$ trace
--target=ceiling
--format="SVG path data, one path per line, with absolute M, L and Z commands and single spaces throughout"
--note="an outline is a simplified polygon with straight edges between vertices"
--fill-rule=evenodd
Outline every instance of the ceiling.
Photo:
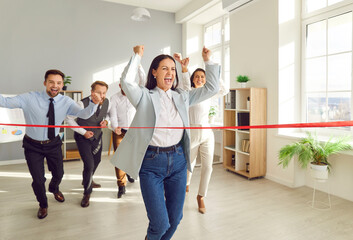
M 104 1 L 117 3 L 134 6 L 147 8 L 150 9 L 175 13 L 182 8 L 192 1 L 193 0 L 102 0 Z
M 110 2 L 140 7 L 142 7 L 150 9 L 168 12 L 175 13 L 184 7 L 191 3 L 192 0 L 101 0 L 104 1 Z M 207 9 L 198 11 L 197 15 L 196 15 L 191 19 L 189 19 L 190 22 L 198 24 L 204 24 L 212 20 L 222 16 L 227 13 L 222 7 L 222 1 L 215 1 L 215 3 Z

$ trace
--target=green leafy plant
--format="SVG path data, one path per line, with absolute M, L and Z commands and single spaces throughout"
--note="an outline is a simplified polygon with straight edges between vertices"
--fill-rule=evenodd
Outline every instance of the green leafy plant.
M 292 144 L 286 145 L 281 148 L 279 152 L 279 162 L 278 164 L 283 166 L 284 168 L 287 167 L 291 160 L 295 155 L 298 156 L 298 161 L 302 168 L 306 168 L 309 163 L 312 163 L 318 165 L 328 165 L 328 171 L 330 171 L 331 164 L 328 161 L 328 157 L 333 154 L 338 154 L 339 152 L 353 149 L 349 142 L 352 139 L 348 136 L 334 138 L 332 137 L 326 142 L 320 142 L 317 138 L 316 134 L 312 135 L 311 133 L 307 132 L 307 136 L 299 141 Z
M 245 83 L 249 81 L 250 81 L 249 77 L 245 75 L 238 75 L 236 81 L 240 83 Z
M 65 76 L 63 83 L 65 87 L 66 86 L 69 84 L 71 84 L 72 79 L 71 78 L 73 77 L 69 76 Z
M 211 117 L 215 116 L 217 113 L 217 106 L 210 106 L 209 112 L 208 116 Z

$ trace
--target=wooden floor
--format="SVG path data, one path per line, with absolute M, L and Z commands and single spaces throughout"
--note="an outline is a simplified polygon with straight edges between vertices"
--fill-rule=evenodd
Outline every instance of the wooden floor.
M 200 170 L 196 167 L 191 186 L 191 191 L 186 198 L 184 209 L 184 217 L 173 239 L 180 240 L 218 240 L 222 239 L 271 240 L 294 240 L 353 239 L 353 203 L 336 197 L 331 196 L 332 206 L 331 210 L 323 210 L 313 209 L 309 203 L 312 196 L 312 189 L 306 187 L 291 189 L 263 178 L 250 181 L 223 169 L 221 165 L 215 165 L 206 202 L 207 212 L 204 216 L 198 213 L 196 199 Z M 28 172 L 26 164 L 0 166 L 0 239 L 27 239 L 74 239 L 95 240 L 99 239 L 134 240 L 144 239 L 148 222 L 138 183 L 128 184 L 126 195 L 121 199 L 116 199 L 117 189 L 114 170 L 107 157 L 104 157 L 95 175 L 95 181 L 101 184 L 102 188 L 93 190 L 90 207 L 86 208 L 79 207 L 83 190 L 81 184 L 82 163 L 78 161 L 65 162 L 65 175 L 60 188 L 67 200 L 63 203 L 56 202 L 52 194 L 48 193 L 49 205 L 49 215 L 43 220 L 37 219 L 36 214 L 38 207 L 31 186 L 31 178 Z M 320 200 L 327 200 L 327 196 L 322 193 L 317 196 Z M 46 179 L 50 179 L 49 173 Z

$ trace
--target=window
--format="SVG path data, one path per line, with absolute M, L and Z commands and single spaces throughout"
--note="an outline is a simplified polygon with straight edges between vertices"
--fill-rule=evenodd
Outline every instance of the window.
M 230 73 L 230 51 L 229 42 L 230 38 L 229 19 L 228 15 L 209 23 L 204 26 L 204 45 L 212 51 L 212 61 L 221 64 L 222 67 L 221 78 L 225 84 L 229 87 Z M 218 98 L 212 98 L 212 106 L 216 106 L 217 112 L 215 119 L 216 123 L 223 123 L 223 97 Z
M 302 90 L 304 107 L 305 111 L 304 115 L 307 122 L 350 121 L 352 113 L 352 47 L 352 14 L 353 6 L 349 6 L 338 11 L 328 11 L 318 15 L 311 19 L 305 21 L 303 25 L 305 29 L 303 67 L 303 81 Z M 322 8 L 341 1 L 325 0 L 306 0 L 307 9 L 315 9 Z M 347 128 L 339 128 L 339 130 L 351 130 L 348 126 Z M 318 129 L 318 131 L 326 131 L 323 129 Z
M 305 13 L 309 13 L 313 12 L 317 10 L 319 10 L 344 1 L 345 0 L 305 0 Z

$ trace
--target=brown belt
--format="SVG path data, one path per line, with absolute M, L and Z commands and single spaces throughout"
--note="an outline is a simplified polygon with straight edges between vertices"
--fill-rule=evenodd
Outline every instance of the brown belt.
M 55 139 L 60 136 L 58 136 L 53 139 L 49 140 L 39 141 L 31 138 L 27 135 L 23 136 L 28 140 L 35 143 L 43 145 L 43 144 L 47 144 L 55 140 Z

